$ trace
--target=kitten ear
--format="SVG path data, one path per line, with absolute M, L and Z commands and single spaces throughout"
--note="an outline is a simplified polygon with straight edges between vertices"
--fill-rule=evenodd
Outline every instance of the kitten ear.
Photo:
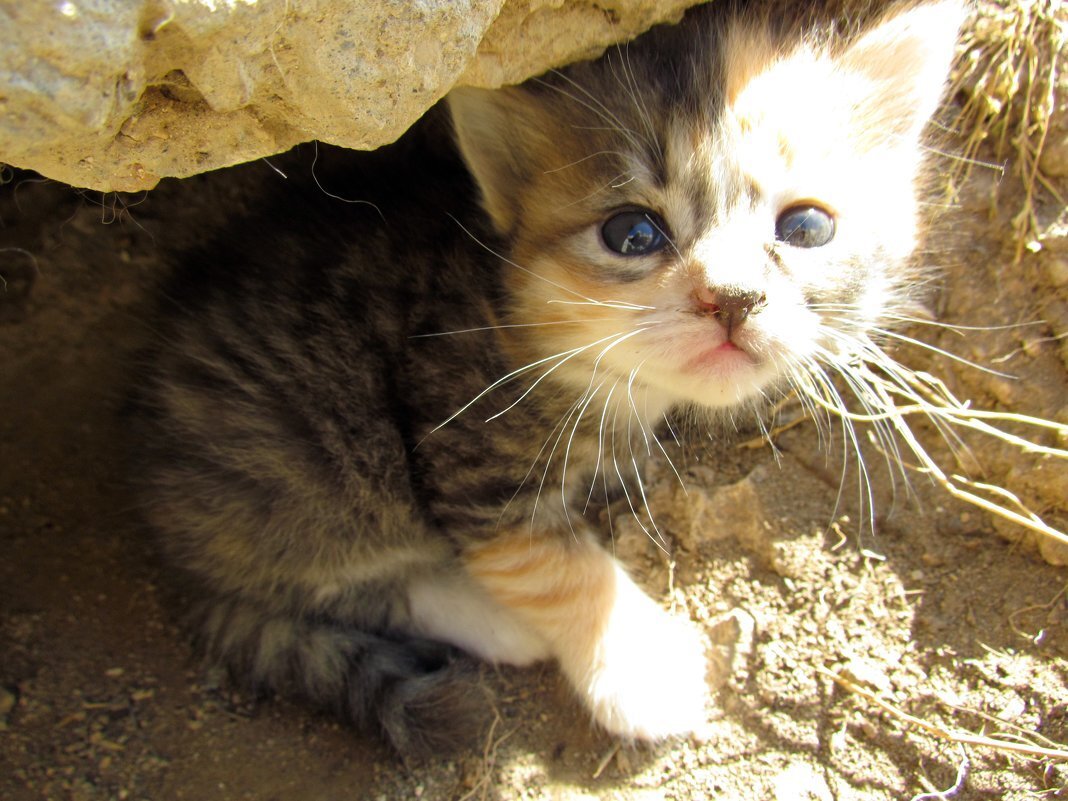
M 498 232 L 506 235 L 515 227 L 520 211 L 520 198 L 523 186 L 529 181 L 533 152 L 543 135 L 544 122 L 536 119 L 529 100 L 521 89 L 511 88 L 488 90 L 465 87 L 452 90 L 448 96 L 448 103 L 459 148 L 482 193 L 482 204 Z
M 962 3 L 955 0 L 943 0 L 916 6 L 881 22 L 846 49 L 836 60 L 841 68 L 859 74 L 870 82 L 870 89 L 860 107 L 865 123 L 897 135 L 918 138 L 926 121 L 936 110 L 943 93 L 954 56 L 957 38 L 965 13 Z

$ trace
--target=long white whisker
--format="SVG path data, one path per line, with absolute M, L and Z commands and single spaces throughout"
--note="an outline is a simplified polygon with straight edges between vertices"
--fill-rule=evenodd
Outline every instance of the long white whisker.
M 484 397 L 498 387 L 523 374 L 541 365 L 564 356 L 569 358 L 578 352 L 593 346 L 588 345 L 584 347 L 570 349 L 541 359 L 519 368 L 496 380 L 441 423 L 429 432 L 428 436 L 443 428 Z
M 439 332 L 411 335 L 409 339 L 429 338 L 490 331 L 519 328 L 536 328 L 550 326 L 582 324 L 600 322 L 595 319 L 574 319 L 572 320 L 556 320 L 531 323 L 502 324 Z
M 617 378 L 607 394 L 599 423 L 598 434 L 598 448 L 594 471 L 591 481 L 590 488 L 584 508 L 584 512 L 588 509 L 597 481 L 598 470 L 602 471 L 602 476 L 606 478 L 606 472 L 603 465 L 604 454 L 605 432 L 604 427 L 609 404 L 616 388 L 621 379 Z M 605 482 L 606 506 L 608 506 L 607 484 Z
M 645 130 L 645 141 L 656 153 L 661 162 L 665 159 L 660 138 L 657 134 L 652 120 L 652 116 L 645 101 L 630 63 L 628 43 L 621 51 L 617 45 L 617 51 L 620 56 L 620 62 L 627 80 L 628 94 L 634 106 L 638 111 L 640 120 Z
M 628 418 L 627 439 L 631 465 L 642 501 L 642 506 L 656 536 L 654 540 L 666 552 L 666 541 L 657 526 L 652 514 L 645 491 L 644 484 L 633 448 L 634 438 L 631 431 L 632 420 L 638 419 L 640 426 L 641 422 L 632 406 L 631 413 Z M 643 525 L 632 504 L 631 505 L 635 518 L 648 536 L 652 537 L 648 529 Z
M 545 302 L 549 304 L 570 305 L 592 305 L 600 307 L 605 307 L 631 311 L 648 311 L 655 310 L 655 307 L 636 304 L 627 302 L 610 300 L 600 301 L 567 301 L 555 299 L 551 299 Z
M 534 79 L 539 83 L 549 88 L 590 111 L 611 126 L 610 130 L 620 134 L 634 147 L 638 147 L 641 143 L 635 133 L 624 126 L 620 120 L 590 91 L 563 72 L 553 70 L 553 74 L 567 82 L 570 86 L 582 93 L 588 100 L 584 100 L 571 92 L 540 79 Z
M 617 400 L 616 404 L 613 408 L 613 419 L 611 443 L 613 466 L 625 499 L 631 512 L 632 517 L 649 539 L 666 553 L 666 549 L 653 537 L 648 528 L 642 521 L 630 496 L 629 488 L 620 469 L 615 446 L 615 433 L 616 429 L 615 418 L 621 400 Z M 628 439 L 631 437 L 628 429 Z
M 935 353 L 988 374 L 1015 380 L 1017 376 L 988 368 L 951 352 L 900 333 L 884 329 L 873 327 L 871 330 L 882 335 L 917 346 Z
M 569 436 L 565 450 L 560 482 L 561 486 L 561 492 L 565 508 L 565 515 L 567 511 L 567 504 L 566 479 L 568 463 L 572 445 L 577 431 L 583 416 L 596 394 L 601 389 L 608 379 L 603 379 L 592 392 L 588 391 L 584 395 L 585 401 L 580 408 Z
M 590 199 L 610 188 L 618 188 L 627 184 L 634 180 L 636 175 L 631 171 L 627 170 L 619 173 L 585 195 L 577 198 L 562 207 L 564 209 L 569 209 Z M 624 178 L 628 179 L 620 183 L 618 182 Z
M 643 331 L 655 322 L 651 322 L 647 324 L 638 323 L 641 327 L 636 330 L 621 334 L 617 332 L 596 341 L 573 351 L 544 372 L 515 400 L 506 407 L 487 418 L 486 422 L 490 422 L 508 412 L 522 401 L 548 376 L 564 364 L 576 356 L 592 347 L 608 340 L 613 340 L 598 356 L 594 363 L 595 369 L 606 353 L 621 342 L 634 336 Z
M 653 431 L 652 436 L 653 440 L 661 452 L 664 456 L 666 461 L 676 478 L 685 495 L 689 495 L 687 486 L 676 466 L 657 436 Z
M 546 459 L 538 489 L 534 501 L 531 514 L 531 527 L 533 528 L 536 517 L 537 510 L 553 457 L 562 439 L 568 423 L 583 399 L 581 396 L 576 402 L 571 405 L 562 420 L 547 437 L 546 443 L 558 429 L 559 433 Z M 574 536 L 575 534 L 565 501 L 564 505 L 565 517 Z M 539 453 L 539 458 L 544 449 L 544 445 Z
M 511 266 L 568 294 L 575 296 L 597 306 L 597 301 L 584 295 L 577 291 L 553 281 L 519 264 L 493 249 L 479 239 L 452 214 L 447 215 L 477 244 L 485 250 Z
M 648 456 L 652 453 L 648 434 L 640 415 L 637 411 L 633 395 L 633 385 L 638 372 L 644 362 L 643 362 L 631 370 L 627 385 L 627 394 L 633 415 L 633 419 L 637 420 L 641 432 L 646 445 L 646 449 Z
M 867 361 L 859 360 L 855 363 L 824 350 L 824 358 L 845 380 L 865 411 L 870 412 L 886 408 L 890 405 L 879 386 L 871 380 L 871 373 Z M 893 427 L 886 421 L 873 421 L 876 435 L 884 446 L 889 463 L 889 453 L 893 453 L 897 458 L 897 464 L 907 485 L 907 478 L 902 467 L 896 439 L 893 435 Z M 828 328 L 824 333 L 844 340 L 848 346 L 861 345 L 862 353 L 886 358 L 869 340 L 861 340 L 843 335 Z M 889 478 L 897 490 L 892 469 Z
M 860 454 L 858 443 L 853 425 L 844 402 L 820 364 L 814 360 L 809 362 L 809 375 L 815 382 L 807 386 L 815 390 L 818 386 L 820 391 L 814 391 L 810 396 L 816 403 L 829 409 L 838 418 L 840 427 L 846 442 L 852 442 L 857 453 Z M 848 467 L 848 448 L 843 448 L 841 476 L 832 518 L 840 506 L 845 488 L 845 480 Z M 862 474 L 858 472 L 858 481 L 863 481 Z
M 991 332 L 1011 330 L 1044 325 L 1044 321 L 1032 321 L 1020 323 L 984 326 L 966 325 L 919 318 L 907 315 L 888 312 L 883 312 L 882 317 L 904 323 L 934 327 L 956 332 L 976 331 L 983 332 Z
M 543 174 L 551 174 L 565 170 L 598 156 L 606 155 L 619 157 L 622 159 L 624 154 L 618 151 L 603 150 L 589 154 L 564 165 L 543 171 Z

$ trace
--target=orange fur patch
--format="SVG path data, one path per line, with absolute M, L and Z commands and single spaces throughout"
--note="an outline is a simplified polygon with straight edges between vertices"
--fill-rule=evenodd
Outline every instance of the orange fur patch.
M 496 601 L 507 607 L 543 636 L 553 642 L 568 641 L 570 647 L 580 647 L 596 638 L 611 607 L 616 577 L 611 557 L 597 545 L 584 538 L 576 540 L 569 534 L 562 536 L 554 532 L 540 534 L 523 531 L 499 537 L 491 543 L 469 550 L 464 558 L 468 572 Z

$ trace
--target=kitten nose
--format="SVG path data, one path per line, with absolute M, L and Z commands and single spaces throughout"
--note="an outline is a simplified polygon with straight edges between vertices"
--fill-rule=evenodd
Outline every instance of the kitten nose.
M 715 288 L 701 288 L 694 293 L 701 313 L 710 315 L 726 327 L 729 337 L 735 328 L 739 327 L 750 315 L 759 312 L 767 303 L 766 294 L 756 289 L 738 286 L 728 286 Z

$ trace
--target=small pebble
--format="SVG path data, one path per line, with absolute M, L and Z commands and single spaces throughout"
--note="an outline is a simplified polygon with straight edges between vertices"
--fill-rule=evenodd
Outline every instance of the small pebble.
M 0 687 L 0 718 L 5 717 L 9 714 L 14 707 L 16 702 L 16 698 L 14 694 L 4 687 Z

